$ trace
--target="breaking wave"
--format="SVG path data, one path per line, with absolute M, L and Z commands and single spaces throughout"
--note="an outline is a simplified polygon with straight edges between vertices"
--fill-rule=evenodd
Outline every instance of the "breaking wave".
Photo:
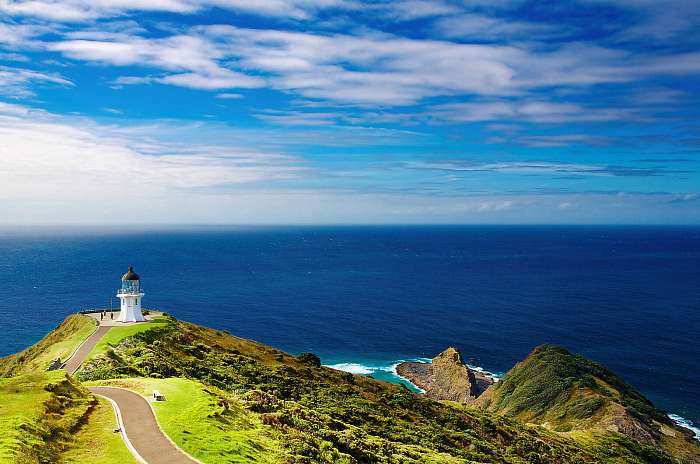
M 672 419 L 675 423 L 681 427 L 691 430 L 694 434 L 694 438 L 700 441 L 700 428 L 694 426 L 693 422 L 689 420 L 675 414 L 668 414 L 668 417 Z

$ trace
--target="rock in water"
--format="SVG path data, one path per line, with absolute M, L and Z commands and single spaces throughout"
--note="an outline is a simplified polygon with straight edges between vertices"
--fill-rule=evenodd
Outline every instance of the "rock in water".
M 483 374 L 470 369 L 465 365 L 459 352 L 456 348 L 450 347 L 432 359 L 432 363 L 410 362 L 401 363 L 397 367 L 397 373 L 406 378 L 425 391 L 427 396 L 433 399 L 454 401 L 463 404 L 470 404 L 493 383 L 493 379 Z

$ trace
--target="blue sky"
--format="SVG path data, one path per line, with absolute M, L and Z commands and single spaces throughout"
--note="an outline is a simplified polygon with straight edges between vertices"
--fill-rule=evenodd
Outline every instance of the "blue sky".
M 375 0 L 43 0 L 0 2 L 0 224 L 68 223 L 700 223 L 700 2 L 679 0 L 586 0 L 555 2 L 516 0 Z

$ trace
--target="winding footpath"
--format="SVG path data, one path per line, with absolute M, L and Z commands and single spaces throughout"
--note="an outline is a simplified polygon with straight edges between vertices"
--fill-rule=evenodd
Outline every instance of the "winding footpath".
M 199 464 L 199 462 L 189 457 L 171 442 L 160 429 L 152 410 L 147 400 L 139 394 L 126 389 L 111 387 L 87 387 L 91 392 L 109 399 L 119 408 L 117 414 L 120 419 L 120 424 L 122 435 L 131 451 L 137 453 L 140 461 L 150 464 Z
M 188 456 L 164 434 L 158 424 L 152 408 L 146 398 L 139 394 L 130 390 L 120 388 L 96 386 L 87 388 L 93 393 L 107 398 L 112 404 L 117 415 L 120 431 L 127 446 L 136 459 L 142 464 L 200 464 L 202 463 Z M 74 374 L 88 355 L 104 335 L 115 325 L 113 321 L 98 321 L 98 327 L 78 348 L 65 363 L 63 367 L 69 374 Z
M 100 325 L 78 348 L 65 363 L 62 368 L 72 375 L 76 372 L 82 363 L 99 341 L 112 327 Z

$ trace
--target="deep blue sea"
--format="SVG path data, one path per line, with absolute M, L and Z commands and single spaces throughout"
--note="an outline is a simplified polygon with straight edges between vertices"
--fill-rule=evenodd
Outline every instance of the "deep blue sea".
M 458 346 L 469 363 L 499 374 L 507 370 L 540 343 L 555 343 L 605 364 L 662 408 L 700 424 L 700 227 L 439 226 L 411 227 L 352 227 L 225 227 L 152 229 L 0 228 L 0 356 L 16 352 L 35 342 L 70 313 L 83 308 L 108 306 L 128 265 L 133 264 L 145 289 L 144 306 L 166 310 L 179 318 L 217 328 L 293 352 L 314 351 L 325 363 L 391 380 L 391 366 L 400 360 L 431 357 L 450 345 Z

